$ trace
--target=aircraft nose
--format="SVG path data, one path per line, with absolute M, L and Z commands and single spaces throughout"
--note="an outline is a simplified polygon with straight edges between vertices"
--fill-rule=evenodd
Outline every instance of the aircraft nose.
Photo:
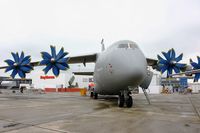
M 139 68 L 133 66 L 132 68 L 124 70 L 127 72 L 124 72 L 124 77 L 125 81 L 132 83 L 134 82 L 134 83 L 138 84 L 144 79 L 146 71 L 147 70 L 143 67 L 142 66 Z
M 130 84 L 134 83 L 138 85 L 138 84 L 142 82 L 146 74 L 147 70 L 147 64 L 146 59 L 142 54 L 139 54 L 135 55 L 129 55 L 128 58 L 124 58 L 124 60 L 119 60 L 121 61 L 117 63 L 121 63 L 117 65 L 122 67 L 118 69 L 118 77 L 120 77 L 121 81 L 126 83 Z
M 131 62 L 127 63 L 124 63 L 120 65 L 117 65 L 121 67 L 119 68 L 118 66 L 118 69 L 114 69 L 113 73 L 112 73 L 116 81 L 116 84 L 120 84 L 121 86 L 121 84 L 133 86 L 135 85 L 139 85 L 143 80 L 145 76 L 147 70 L 146 67 L 145 63 L 139 63 L 135 64 L 135 62 Z

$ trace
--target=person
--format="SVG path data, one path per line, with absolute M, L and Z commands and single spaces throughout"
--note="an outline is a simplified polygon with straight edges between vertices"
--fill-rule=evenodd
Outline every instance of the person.
M 89 93 L 90 91 L 90 97 L 92 98 L 94 95 L 94 83 L 90 82 L 92 83 L 89 83 L 88 88 Z
M 20 88 L 20 92 L 23 93 L 25 87 L 21 86 Z

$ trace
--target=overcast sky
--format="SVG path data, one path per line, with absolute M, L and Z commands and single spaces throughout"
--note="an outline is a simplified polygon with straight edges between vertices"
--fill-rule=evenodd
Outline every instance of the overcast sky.
M 11 57 L 10 52 L 19 52 L 23 50 L 25 54 L 32 55 L 32 60 L 40 60 L 40 51 L 49 51 L 49 45 L 56 45 L 58 49 L 62 47 L 72 55 L 77 55 L 87 53 L 99 52 L 101 46 L 100 44 L 101 38 L 104 38 L 106 47 L 107 47 L 117 40 L 128 39 L 136 42 L 147 57 L 156 58 L 156 55 L 173 47 L 178 53 L 184 52 L 184 61 L 187 62 L 190 57 L 196 60 L 196 56 L 200 54 L 200 0 L 0 0 L 0 65 L 4 64 L 4 60 Z

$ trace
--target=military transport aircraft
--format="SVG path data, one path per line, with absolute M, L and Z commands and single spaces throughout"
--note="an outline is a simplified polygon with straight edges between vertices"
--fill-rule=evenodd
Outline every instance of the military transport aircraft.
M 65 56 L 69 53 L 64 52 L 64 48 L 61 48 L 57 55 L 55 46 L 51 46 L 51 55 L 47 52 L 41 52 L 43 60 L 36 62 L 31 62 L 30 56 L 25 56 L 23 52 L 19 55 L 18 53 L 12 53 L 14 60 L 8 59 L 4 61 L 9 65 L 7 66 L 0 67 L 0 69 L 6 69 L 6 72 L 12 71 L 11 76 L 13 78 L 18 74 L 21 78 L 25 78 L 27 73 L 29 73 L 36 66 L 46 66 L 43 70 L 46 75 L 51 68 L 55 76 L 59 76 L 60 70 L 66 70 L 69 68 L 68 64 L 81 63 L 85 65 L 88 63 L 95 63 L 95 67 L 94 72 L 78 72 L 73 74 L 82 75 L 93 75 L 94 77 L 95 88 L 94 89 L 94 98 L 97 99 L 98 98 L 98 94 L 103 95 L 118 95 L 118 106 L 123 107 L 125 103 L 127 107 L 132 107 L 133 103 L 131 93 L 132 89 L 139 86 L 143 89 L 144 93 L 148 100 L 147 94 L 145 90 L 149 87 L 153 74 L 148 68 L 148 65 L 155 69 L 161 71 L 163 74 L 166 70 L 168 78 L 172 73 L 172 72 L 179 73 L 182 71 L 186 71 L 186 64 L 177 63 L 182 60 L 183 54 L 176 57 L 174 49 L 169 50 L 167 53 L 163 52 L 162 53 L 166 59 L 165 59 L 158 55 L 158 60 L 154 59 L 146 58 L 143 53 L 135 42 L 127 40 L 122 40 L 116 42 L 106 49 L 102 40 L 102 52 L 93 54 L 79 56 L 67 57 Z

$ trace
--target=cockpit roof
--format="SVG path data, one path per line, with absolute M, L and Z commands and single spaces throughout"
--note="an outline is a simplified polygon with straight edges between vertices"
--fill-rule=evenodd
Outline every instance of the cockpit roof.
M 118 41 L 112 44 L 109 48 L 115 47 L 118 48 L 132 48 L 133 49 L 138 48 L 137 44 L 135 42 L 128 40 L 120 40 L 122 41 Z

